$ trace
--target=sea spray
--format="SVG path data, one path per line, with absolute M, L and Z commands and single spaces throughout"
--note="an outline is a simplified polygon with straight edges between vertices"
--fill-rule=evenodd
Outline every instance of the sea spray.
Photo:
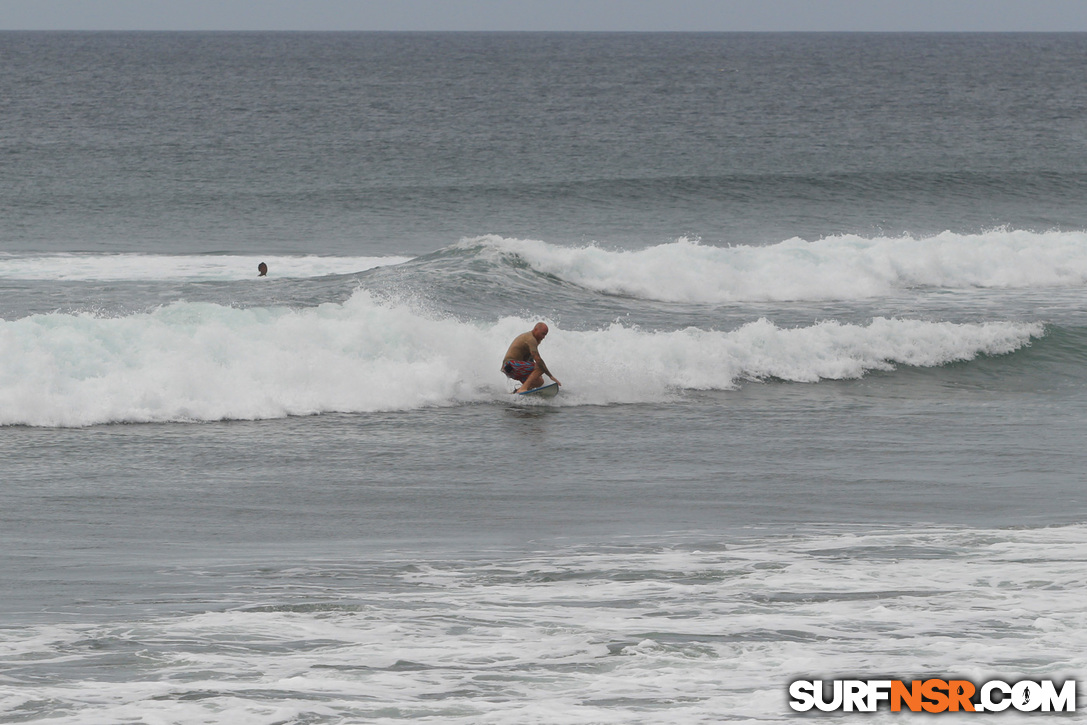
M 506 399 L 506 382 L 497 368 L 511 337 L 531 326 L 532 320 L 509 316 L 492 323 L 466 322 L 358 291 L 344 303 L 326 303 L 314 308 L 260 307 L 241 309 L 209 303 L 178 302 L 147 312 L 117 317 L 56 313 L 0 322 L 0 425 L 81 426 L 100 423 L 256 419 L 335 412 L 391 411 Z M 615 324 L 598 330 L 566 331 L 556 324 L 541 353 L 566 386 L 565 404 L 596 404 L 663 401 L 686 389 L 731 389 L 744 380 L 777 379 L 802 382 L 860 377 L 870 370 L 887 370 L 899 365 L 931 366 L 1014 351 L 1043 333 L 1043 325 L 1007 322 L 972 324 L 877 318 L 865 326 L 829 321 L 802 328 L 780 328 L 764 318 L 727 331 L 692 328 L 663 332 Z
M 595 245 L 575 247 L 553 245 L 542 241 L 485 236 L 461 241 L 460 248 L 479 248 L 481 253 L 518 258 L 537 271 L 597 292 L 670 302 L 708 303 L 862 299 L 891 295 L 904 289 L 921 287 L 955 289 L 1051 287 L 1087 284 L 1087 232 L 1038 232 L 998 229 L 976 234 L 945 233 L 920 239 L 911 236 L 867 238 L 855 235 L 834 236 L 811 242 L 796 238 L 765 246 L 709 246 L 685 239 L 633 251 L 611 250 Z
M 667 332 L 650 332 L 614 324 L 605 330 L 563 333 L 554 344 L 555 359 L 577 372 L 577 402 L 659 402 L 672 390 L 729 390 L 744 381 L 773 379 L 795 382 L 860 378 L 871 370 L 892 370 L 897 365 L 929 367 L 973 359 L 980 354 L 998 355 L 1012 352 L 1044 333 L 1043 325 L 1002 322 L 970 324 L 877 318 L 865 326 L 828 321 L 801 328 L 781 328 L 763 318 L 728 332 L 693 328 Z M 559 376 L 566 384 L 572 376 Z

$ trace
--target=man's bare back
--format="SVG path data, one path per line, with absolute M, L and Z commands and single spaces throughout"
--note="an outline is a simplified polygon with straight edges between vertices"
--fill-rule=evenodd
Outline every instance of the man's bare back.
M 511 344 L 504 358 L 503 363 L 513 360 L 524 361 L 531 361 L 539 355 L 538 348 L 538 343 L 531 331 L 518 335 Z

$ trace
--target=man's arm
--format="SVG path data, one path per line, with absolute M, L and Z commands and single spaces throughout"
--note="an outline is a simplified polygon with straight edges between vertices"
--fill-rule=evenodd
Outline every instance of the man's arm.
M 556 378 L 553 375 L 549 370 L 537 350 L 533 350 L 533 359 L 537 367 L 545 374 L 561 386 L 561 382 Z

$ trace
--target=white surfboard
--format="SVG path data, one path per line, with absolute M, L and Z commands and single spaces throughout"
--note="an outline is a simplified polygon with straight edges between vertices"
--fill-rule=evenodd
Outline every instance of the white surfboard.
M 554 398 L 559 392 L 559 384 L 554 382 L 540 387 L 539 387 L 518 393 L 517 396 L 528 396 L 540 398 Z

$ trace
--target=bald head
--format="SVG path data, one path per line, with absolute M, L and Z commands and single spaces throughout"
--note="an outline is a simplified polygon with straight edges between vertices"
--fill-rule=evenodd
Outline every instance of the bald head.
M 542 341 L 549 331 L 548 327 L 544 322 L 539 322 L 534 327 L 532 331 L 533 336 L 538 342 Z

